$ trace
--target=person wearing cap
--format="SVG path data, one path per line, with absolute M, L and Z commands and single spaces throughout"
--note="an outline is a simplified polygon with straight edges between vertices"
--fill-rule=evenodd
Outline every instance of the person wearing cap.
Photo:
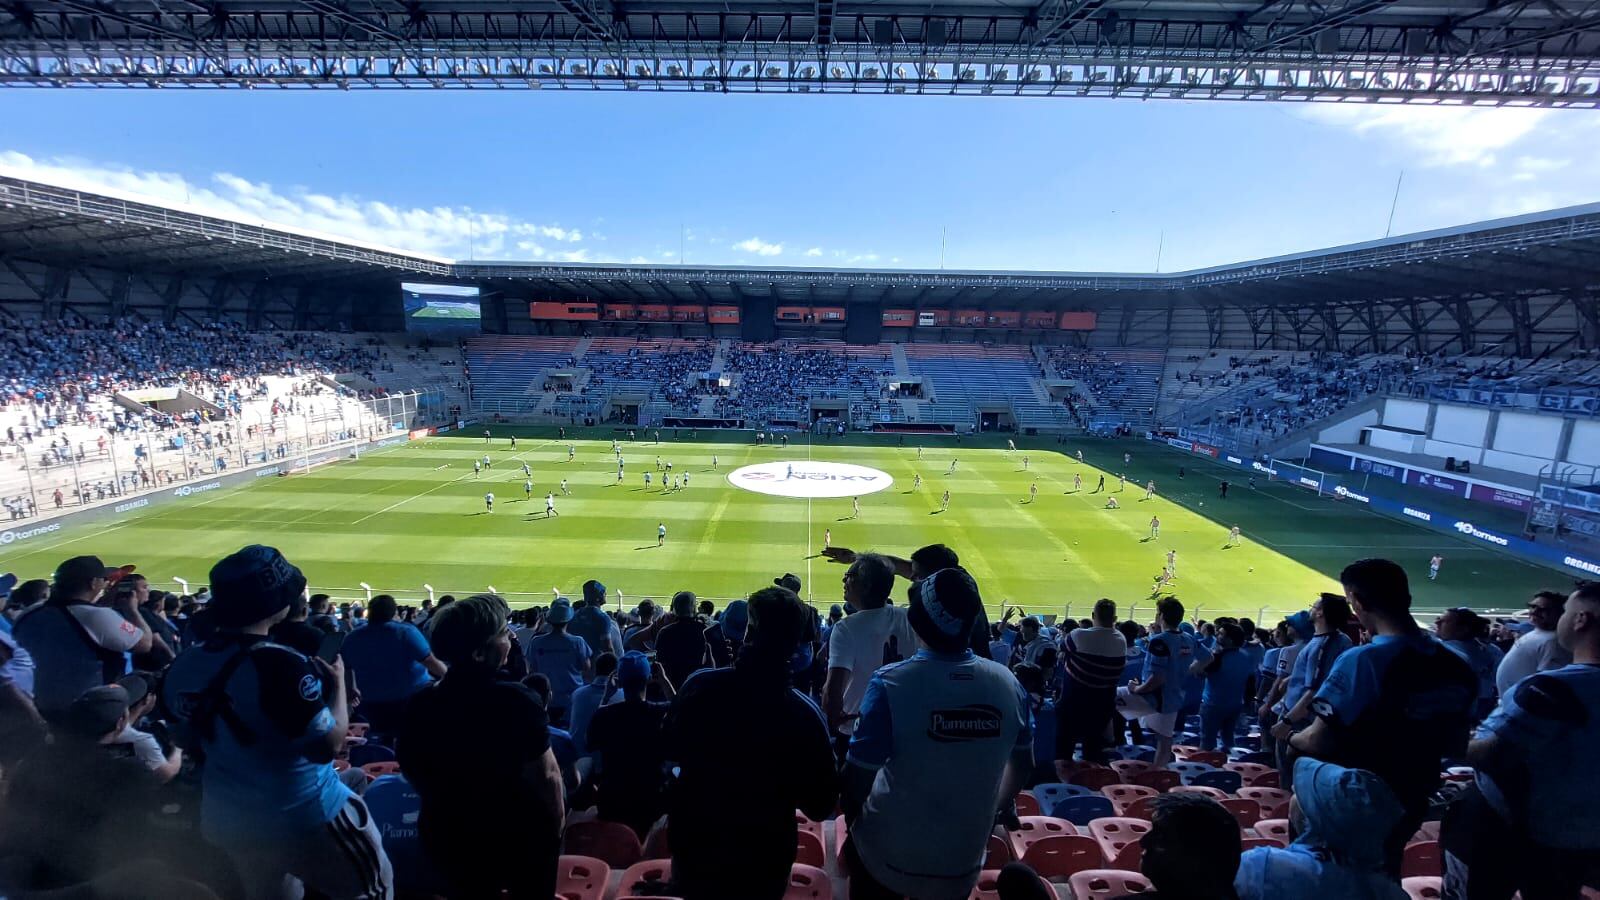
M 737 660 L 742 648 L 748 621 L 748 610 L 746 600 L 736 600 L 729 603 L 717 621 L 713 621 L 703 632 L 707 644 L 708 656 L 712 665 L 717 668 L 727 668 Z
M 167 671 L 161 698 L 185 737 L 188 749 L 202 753 L 200 818 L 201 834 L 231 858 L 249 898 L 280 896 L 287 877 L 327 897 L 367 900 L 392 896 L 392 875 L 376 824 L 363 802 L 341 782 L 330 762 L 344 746 L 349 719 L 343 664 L 337 657 L 331 664 L 270 641 L 269 629 L 287 616 L 292 599 L 306 591 L 306 576 L 274 548 L 252 544 L 219 561 L 209 573 L 213 597 L 208 608 L 215 630 L 205 641 L 184 651 Z
M 835 762 L 825 722 L 814 704 L 791 687 L 792 658 L 806 631 L 807 609 L 794 593 L 774 585 L 757 591 L 740 604 L 749 611 L 743 646 L 732 667 L 698 672 L 680 687 L 665 722 L 666 758 L 680 766 L 680 777 L 668 800 L 674 893 L 688 900 L 778 900 L 786 895 L 797 844 L 796 809 L 816 822 L 832 815 L 838 797 Z
M 1293 840 L 1287 848 L 1260 847 L 1244 852 L 1233 884 L 1241 900 L 1274 900 L 1288 896 L 1310 900 L 1406 900 L 1408 895 L 1384 869 L 1383 837 L 1397 824 L 1404 811 L 1384 781 L 1371 772 L 1343 767 L 1303 757 L 1295 762 L 1289 810 L 1289 823 Z
M 682 591 L 674 595 L 670 613 L 662 617 L 663 625 L 655 640 L 656 657 L 665 669 L 668 680 L 676 686 L 682 686 L 692 674 L 707 665 L 707 643 L 703 625 L 696 617 L 697 598 L 692 592 Z
M 147 653 L 155 639 L 138 611 L 133 593 L 118 594 L 110 607 L 96 605 L 109 586 L 127 572 L 106 567 L 97 556 L 80 556 L 67 560 L 58 567 L 46 601 L 24 611 L 15 624 L 14 637 L 31 655 L 36 666 L 34 703 L 46 720 L 55 721 L 64 715 L 70 703 L 88 689 L 112 682 L 128 670 L 127 654 Z
M 513 650 L 504 600 L 492 595 L 477 595 L 437 607 L 431 621 L 432 649 L 448 667 L 444 678 L 414 695 L 396 749 L 404 774 L 421 797 L 420 836 L 429 856 L 458 897 L 495 897 L 503 891 L 516 899 L 554 897 L 566 801 L 561 772 L 552 748 L 545 707 L 524 684 L 497 678 Z
M 591 657 L 602 652 L 611 652 L 619 658 L 625 653 L 620 629 L 617 623 L 605 610 L 607 587 L 594 579 L 582 584 L 583 602 L 576 607 L 568 631 L 587 642 Z
M 1496 674 L 1504 654 L 1488 640 L 1489 622 L 1471 609 L 1456 607 L 1445 611 L 1434 623 L 1437 635 L 1446 646 L 1467 662 L 1479 679 L 1479 689 L 1474 714 L 1474 721 L 1481 721 L 1494 709 L 1496 702 Z
M 864 553 L 856 556 L 842 577 L 844 602 L 856 610 L 832 628 L 829 639 L 828 670 L 823 687 L 823 706 L 841 756 L 856 726 L 856 719 L 873 673 L 883 666 L 909 658 L 918 649 L 917 637 L 909 621 L 906 609 L 889 604 L 895 580 L 893 564 L 881 554 Z
M 922 547 L 912 553 L 909 558 L 885 555 L 894 567 L 896 575 L 910 582 L 919 581 L 942 569 L 959 567 L 959 556 L 945 544 L 934 544 Z M 991 658 L 991 628 L 986 611 L 980 611 L 969 646 L 973 653 L 981 658 Z M 847 564 L 853 562 L 857 554 L 849 548 L 838 547 L 823 551 L 823 555 L 832 561 Z M 1006 663 L 1006 659 L 995 658 L 999 662 Z
M 648 701 L 647 692 L 653 682 L 669 700 L 675 693 L 662 665 L 638 651 L 629 651 L 618 663 L 615 680 L 621 696 L 619 701 L 602 707 L 593 716 L 586 737 L 593 759 L 599 819 L 626 824 L 644 841 L 655 821 L 665 812 L 664 742 L 661 728 L 671 703 Z
M 361 711 L 374 729 L 382 733 L 398 732 L 410 697 L 445 673 L 445 666 L 433 654 L 428 642 L 419 629 L 408 623 L 397 621 L 398 606 L 394 596 L 384 594 L 373 597 L 367 625 L 353 632 L 345 639 L 339 652 L 361 687 Z
M 853 897 L 910 897 L 945 900 L 968 897 L 977 882 L 998 810 L 1009 805 L 1034 769 L 1029 699 L 1021 684 L 1004 665 L 976 657 L 967 646 L 982 602 L 976 583 L 964 569 L 939 570 L 911 586 L 908 618 L 923 647 L 904 662 L 883 666 L 870 678 L 845 760 L 842 806 L 849 829 L 844 855 Z
M 549 707 L 550 718 L 555 725 L 567 722 L 573 693 L 584 681 L 590 669 L 592 653 L 589 644 L 581 638 L 569 632 L 569 627 L 575 620 L 575 611 L 567 598 L 558 598 L 552 605 L 545 619 L 550 628 L 549 632 L 536 636 L 529 641 L 526 659 L 529 672 L 543 674 L 550 680 L 552 691 Z
M 175 746 L 170 752 L 164 752 L 155 737 L 134 727 L 155 705 L 157 698 L 151 693 L 149 680 L 142 674 L 130 674 L 111 684 L 90 689 L 70 706 L 62 727 L 80 737 L 99 744 L 116 757 L 133 759 L 150 771 L 163 783 L 171 781 L 180 771 L 183 758 L 182 749 Z

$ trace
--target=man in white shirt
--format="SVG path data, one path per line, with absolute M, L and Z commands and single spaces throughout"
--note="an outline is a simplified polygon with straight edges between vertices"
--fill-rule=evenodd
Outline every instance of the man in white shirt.
M 46 720 L 59 721 L 73 701 L 91 688 L 107 684 L 127 670 L 125 654 L 149 652 L 155 638 L 137 609 L 135 594 L 119 594 L 115 607 L 94 605 L 116 580 L 133 569 L 108 569 L 97 557 L 81 556 L 66 560 L 56 571 L 48 599 L 23 612 L 14 627 L 14 638 L 32 655 L 35 665 L 34 703 Z
M 1571 652 L 1562 647 L 1557 638 L 1557 624 L 1561 617 L 1567 600 L 1566 596 L 1553 591 L 1540 591 L 1530 600 L 1527 606 L 1533 629 L 1519 638 L 1506 653 L 1496 673 L 1497 693 L 1503 697 L 1521 680 L 1538 672 L 1559 668 L 1572 662 Z
M 917 649 L 917 640 L 904 609 L 888 605 L 895 576 L 894 566 L 886 557 L 871 552 L 856 556 L 843 578 L 844 598 L 848 608 L 856 610 L 831 628 L 829 643 L 829 667 L 823 690 L 824 708 L 832 734 L 838 739 L 848 739 L 855 729 L 855 720 L 872 674 L 883 666 L 909 657 Z

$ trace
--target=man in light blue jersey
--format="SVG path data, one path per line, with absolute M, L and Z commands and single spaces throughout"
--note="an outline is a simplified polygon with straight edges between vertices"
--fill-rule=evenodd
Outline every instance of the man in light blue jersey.
M 1149 635 L 1141 677 L 1118 689 L 1117 708 L 1125 718 L 1137 720 L 1143 728 L 1155 734 L 1157 738 L 1154 765 L 1159 768 L 1171 763 L 1173 741 L 1179 714 L 1183 704 L 1184 683 L 1191 665 L 1196 661 L 1198 649 L 1195 639 L 1179 630 L 1185 607 L 1175 598 L 1169 597 L 1157 602 L 1158 622 L 1164 630 Z

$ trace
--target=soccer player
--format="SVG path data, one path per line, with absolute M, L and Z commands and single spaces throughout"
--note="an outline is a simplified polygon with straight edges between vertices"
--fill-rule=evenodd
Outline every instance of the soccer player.
M 1222 480 L 1219 484 L 1219 489 L 1220 499 L 1226 499 L 1228 490 L 1231 484 L 1226 480 Z
M 481 464 L 478 460 L 474 460 L 474 470 L 475 476 L 481 475 Z
M 824 538 L 824 547 L 825 551 L 831 548 L 831 529 L 825 529 Z
M 663 464 L 661 456 L 657 456 L 656 461 L 658 471 L 663 470 Z
M 1112 496 L 1107 499 L 1106 509 L 1120 509 L 1120 505 L 1116 497 Z
M 1159 538 L 1160 522 L 1158 516 L 1153 516 L 1150 522 L 1150 538 L 1153 539 Z
M 619 445 L 617 439 L 613 437 L 611 448 L 614 454 L 620 453 Z
M 567 479 L 561 479 L 560 486 L 564 496 L 570 496 L 570 492 Z
M 678 476 L 674 476 L 673 481 L 673 490 L 676 491 L 681 488 L 681 480 Z
M 492 464 L 491 458 L 486 455 L 482 460 L 484 468 L 487 469 L 491 468 Z
M 574 445 L 569 444 L 568 449 L 569 462 L 573 460 L 575 456 L 575 449 Z
M 1030 503 L 1036 501 L 1038 490 L 1039 489 L 1036 481 L 1030 484 Z
M 1008 452 L 1016 452 L 1016 446 L 1014 440 L 1008 438 Z
M 793 471 L 792 464 L 786 464 L 786 479 L 793 479 Z
M 1230 530 L 1228 541 L 1228 546 L 1239 546 L 1241 539 L 1241 530 L 1239 526 L 1235 525 Z
M 920 460 L 922 459 L 923 449 L 920 445 L 917 449 L 917 459 Z
M 665 465 L 665 470 L 668 474 L 672 473 L 673 468 L 673 464 L 671 461 L 667 461 Z
M 958 460 L 952 459 L 947 475 L 955 472 L 957 465 Z
M 1099 493 L 1103 491 L 1105 487 L 1105 477 L 1102 473 L 1099 478 L 1095 492 Z
M 1430 559 L 1429 566 L 1429 581 L 1436 580 L 1442 563 L 1442 556 L 1436 554 Z
M 853 518 L 859 518 L 860 508 L 859 497 L 852 497 L 853 511 Z
M 493 508 L 494 494 L 490 492 L 485 494 L 486 512 L 492 513 Z
M 667 533 L 667 529 L 663 522 L 658 525 L 658 547 L 664 545 Z
M 1077 461 L 1081 464 L 1084 462 L 1084 456 L 1081 448 L 1076 454 Z
M 1029 469 L 1030 460 L 1028 456 L 1025 454 L 1023 458 L 1024 468 L 1025 471 Z
M 546 502 L 546 517 L 559 516 L 555 508 L 553 493 L 547 493 Z
M 1152 592 L 1152 596 L 1159 594 L 1161 591 L 1169 587 L 1174 577 L 1172 570 L 1167 567 L 1161 574 L 1157 576 Z
M 1166 555 L 1166 568 L 1172 575 L 1175 579 L 1176 559 L 1176 553 L 1175 549 L 1169 549 Z
M 485 445 L 489 444 L 491 437 L 491 432 L 489 429 L 485 429 L 483 434 L 484 434 Z
M 522 471 L 525 477 L 531 477 L 531 470 L 529 465 L 525 461 L 522 465 Z
M 690 472 L 685 472 L 682 476 L 682 483 L 685 488 L 689 485 L 690 479 Z
M 517 440 L 514 435 L 510 437 L 510 449 L 514 451 L 516 448 L 516 444 Z
M 622 483 L 624 476 L 624 471 L 621 465 L 619 465 L 617 473 L 617 483 Z
M 914 478 L 913 489 L 919 489 L 922 481 L 920 473 L 915 473 Z
M 946 511 L 948 508 L 950 497 L 950 493 L 947 488 L 942 495 L 941 506 L 941 511 Z
M 644 485 L 647 490 L 651 485 L 651 473 L 647 471 L 644 474 Z
M 1075 493 L 1081 491 L 1082 480 L 1080 474 L 1075 473 L 1073 477 L 1073 489 Z
M 712 463 L 712 469 L 715 471 L 718 467 L 719 462 L 717 456 L 713 454 Z
M 1147 481 L 1146 490 L 1146 494 L 1144 499 L 1148 500 L 1153 498 L 1155 493 L 1155 484 L 1153 480 Z
M 1125 490 L 1126 484 L 1126 475 L 1123 473 L 1119 473 L 1119 486 L 1118 491 L 1120 492 Z
M 533 488 L 533 483 L 531 480 L 527 480 L 524 485 L 525 491 L 525 498 L 531 500 L 531 495 Z
M 1131 452 L 1124 452 L 1124 462 L 1125 466 L 1131 464 Z

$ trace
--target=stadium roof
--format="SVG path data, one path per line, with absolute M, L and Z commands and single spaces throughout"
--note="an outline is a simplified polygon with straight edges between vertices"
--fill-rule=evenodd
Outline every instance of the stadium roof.
M 1404 300 L 1580 290 L 1600 286 L 1600 203 L 1308 252 L 1176 273 L 1106 273 L 569 264 L 534 262 L 450 261 L 274 227 L 244 224 L 201 214 L 0 176 L 0 265 L 19 258 L 63 266 L 92 266 L 247 281 L 269 280 L 373 288 L 410 280 L 475 284 L 520 299 L 646 303 L 735 303 L 748 297 L 773 297 L 782 302 L 832 305 L 856 301 L 905 308 L 1092 308 L 1128 302 L 1161 306 L 1178 293 L 1200 302 L 1256 307 L 1278 304 Z
M 375 88 L 435 87 L 730 92 L 1110 96 L 1150 98 L 1481 102 L 1541 106 L 1600 106 L 1600 10 L 1589 0 L 1125 0 L 758 0 L 354 0 L 30 0 L 0 5 L 0 84 L 33 86 Z

